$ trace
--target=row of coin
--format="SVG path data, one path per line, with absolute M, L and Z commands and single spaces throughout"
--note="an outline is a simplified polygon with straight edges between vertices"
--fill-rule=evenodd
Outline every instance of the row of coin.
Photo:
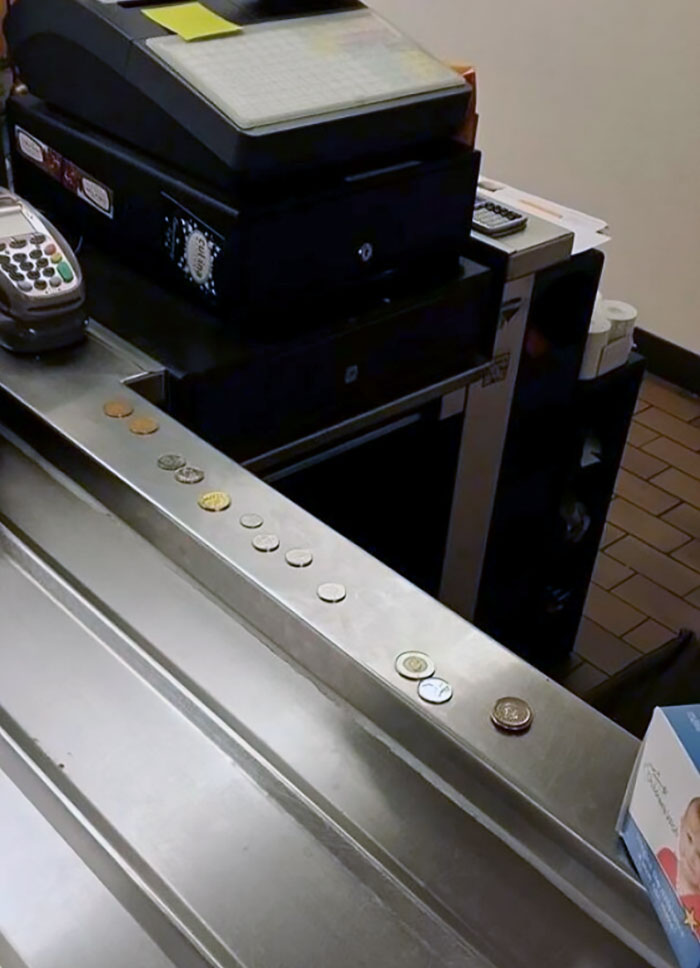
M 130 402 L 121 397 L 105 402 L 103 409 L 104 414 L 113 419 L 123 420 L 132 417 L 128 424 L 129 431 L 138 436 L 150 436 L 159 430 L 158 420 L 149 416 L 134 415 L 134 409 Z M 179 454 L 167 453 L 157 458 L 157 465 L 161 470 L 172 473 L 177 482 L 184 485 L 192 485 L 200 483 L 206 478 L 203 469 L 188 464 L 186 458 Z M 198 506 L 207 512 L 216 513 L 228 510 L 231 506 L 231 497 L 226 491 L 209 491 L 198 498 Z M 347 593 L 343 585 L 334 581 L 321 584 L 317 590 L 318 597 L 324 602 L 336 604 L 345 600 Z M 259 533 L 252 539 L 252 546 L 261 553 L 273 553 L 281 547 L 279 537 L 271 533 Z M 313 553 L 307 549 L 297 548 L 286 551 L 285 560 L 290 566 L 296 568 L 306 568 L 313 563 Z M 264 519 L 257 513 L 245 513 L 238 520 L 245 529 L 258 530 L 264 523 Z

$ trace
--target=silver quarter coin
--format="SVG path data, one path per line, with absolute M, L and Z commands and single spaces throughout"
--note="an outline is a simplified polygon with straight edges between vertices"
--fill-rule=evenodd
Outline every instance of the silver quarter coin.
M 345 586 L 340 583 L 328 582 L 320 585 L 317 591 L 319 598 L 326 603 L 340 603 L 346 598 L 347 594 Z
M 313 555 L 311 551 L 307 549 L 291 549 L 286 553 L 285 558 L 289 565 L 296 568 L 305 568 L 311 565 L 313 561 Z
M 252 544 L 255 549 L 261 552 L 268 553 L 276 551 L 280 545 L 280 540 L 278 536 L 274 534 L 259 534 L 253 539 Z
M 418 686 L 418 694 L 420 698 L 426 702 L 433 704 L 443 704 L 449 701 L 453 695 L 453 689 L 449 682 L 439 677 L 432 677 L 421 680 Z
M 395 662 L 395 667 L 398 673 L 403 677 L 412 680 L 419 680 L 432 677 L 435 671 L 435 664 L 431 658 L 425 653 L 412 651 L 402 653 L 398 656 Z
M 174 454 L 164 454 L 158 458 L 157 464 L 159 468 L 165 471 L 174 472 L 186 466 L 186 459 L 180 455 Z
M 515 697 L 505 697 L 498 700 L 494 706 L 491 716 L 493 724 L 503 730 L 510 732 L 523 732 L 529 729 L 534 717 L 532 709 L 525 700 Z
M 265 521 L 259 514 L 253 513 L 246 513 L 241 516 L 239 520 L 242 527 L 249 529 L 256 529 L 261 527 Z
M 199 483 L 204 479 L 205 474 L 201 469 L 191 466 L 184 466 L 176 471 L 175 478 L 179 483 L 191 485 Z

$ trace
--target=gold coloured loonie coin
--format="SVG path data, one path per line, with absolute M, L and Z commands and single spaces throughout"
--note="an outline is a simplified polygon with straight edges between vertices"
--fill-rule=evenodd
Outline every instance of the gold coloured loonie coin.
M 226 492 L 218 491 L 214 491 L 202 495 L 198 501 L 199 506 L 204 510 L 211 512 L 220 512 L 229 508 L 231 504 L 231 498 Z
M 130 416 L 133 412 L 133 408 L 129 402 L 123 399 L 114 399 L 106 402 L 103 406 L 103 411 L 105 415 L 111 418 L 124 418 Z

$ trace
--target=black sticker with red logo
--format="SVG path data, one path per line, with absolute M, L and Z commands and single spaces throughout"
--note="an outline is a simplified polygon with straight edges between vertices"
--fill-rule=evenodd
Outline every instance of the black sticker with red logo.
M 65 188 L 110 219 L 114 217 L 114 198 L 112 190 L 95 179 L 61 154 L 32 135 L 19 126 L 15 126 L 14 133 L 16 147 L 20 154 L 57 181 L 61 183 Z

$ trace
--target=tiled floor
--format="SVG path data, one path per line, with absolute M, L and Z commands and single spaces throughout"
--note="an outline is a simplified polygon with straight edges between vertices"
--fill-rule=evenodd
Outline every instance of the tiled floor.
M 700 635 L 700 397 L 693 396 L 649 375 L 641 390 L 579 634 L 565 685 L 581 694 L 673 638 L 681 628 L 691 628 Z

